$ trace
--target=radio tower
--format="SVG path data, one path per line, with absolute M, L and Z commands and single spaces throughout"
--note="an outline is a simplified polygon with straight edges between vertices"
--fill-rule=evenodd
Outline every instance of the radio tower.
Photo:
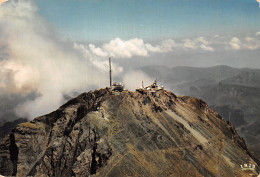
M 112 75 L 111 62 L 111 58 L 109 56 L 109 71 L 110 83 L 110 87 L 112 90 Z

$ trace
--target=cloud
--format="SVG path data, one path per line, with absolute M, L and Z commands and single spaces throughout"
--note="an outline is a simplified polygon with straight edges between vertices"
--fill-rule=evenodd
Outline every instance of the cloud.
M 173 48 L 177 46 L 174 40 L 170 39 L 169 39 L 162 41 L 159 45 L 153 46 L 152 45 L 147 43 L 146 46 L 147 50 L 154 53 L 165 53 L 170 52 L 174 49 Z
M 183 42 L 183 48 L 186 49 L 201 49 L 205 51 L 209 51 L 213 52 L 214 50 L 214 48 L 210 46 L 208 41 L 203 37 L 199 37 L 192 40 L 193 39 L 184 39 Z
M 232 48 L 232 49 L 236 50 L 240 50 L 241 48 L 240 44 L 241 46 L 241 42 L 239 38 L 235 37 L 234 37 L 230 40 L 229 44 Z
M 251 37 L 247 37 L 246 36 L 245 41 L 244 47 L 247 49 L 254 50 L 260 47 L 260 41 L 259 41 L 255 38 Z
M 213 48 L 204 44 L 201 44 L 200 47 L 202 50 L 209 51 L 213 52 L 215 50 Z
M 204 37 L 199 37 L 194 41 L 198 41 L 196 42 L 204 45 L 209 45 L 209 42 L 207 40 L 206 41 Z
M 98 47 L 96 49 L 95 45 L 91 44 L 89 44 L 89 49 L 96 55 L 102 57 L 107 57 L 108 55 L 108 53 L 103 51 L 102 49 Z
M 136 38 L 128 40 L 123 40 L 119 38 L 116 38 L 107 43 L 104 43 L 101 47 L 97 47 L 93 44 L 89 44 L 88 47 L 84 46 L 85 50 L 87 50 L 89 54 L 90 55 L 98 57 L 106 57 L 121 58 L 119 59 L 126 58 L 131 58 L 135 56 L 147 57 L 153 53 L 166 53 L 172 51 L 175 45 L 175 43 L 172 39 L 168 39 L 163 41 L 159 44 L 157 45 L 153 45 L 149 43 L 145 43 L 143 39 Z
M 237 50 L 254 50 L 260 47 L 260 41 L 256 38 L 248 36 L 243 39 L 245 40 L 242 40 L 236 37 L 234 37 L 227 43 L 230 45 L 232 49 Z
M 251 37 L 246 37 L 245 40 L 247 42 L 253 42 L 255 39 Z
M 101 60 L 105 58 L 111 57 L 115 59 L 129 59 L 135 57 L 147 57 L 157 53 L 167 53 L 172 52 L 176 49 L 184 48 L 185 49 L 201 49 L 201 50 L 213 52 L 214 48 L 210 44 L 204 37 L 199 37 L 192 40 L 190 39 L 186 39 L 182 40 L 182 43 L 177 43 L 172 39 L 167 39 L 162 41 L 157 44 L 152 44 L 144 41 L 143 39 L 137 38 L 126 40 L 120 38 L 116 38 L 112 40 L 107 43 L 102 44 L 99 46 L 92 44 L 84 45 L 80 44 L 76 44 L 76 48 L 82 52 L 88 55 L 93 60 Z M 78 46 L 81 45 L 81 47 Z
M 28 117 L 32 118 L 52 111 L 60 106 L 64 101 L 63 94 L 70 94 L 73 92 L 81 92 L 91 88 L 105 87 L 109 81 L 104 77 L 105 73 L 97 68 L 95 63 L 87 57 L 82 57 L 82 53 L 77 50 L 69 43 L 64 42 L 56 36 L 54 31 L 38 13 L 37 8 L 32 1 L 21 1 L 19 6 L 17 2 L 11 1 L 0 6 L 0 48 L 1 53 L 7 53 L 0 59 L 0 88 L 1 94 L 17 94 L 24 95 L 35 92 L 38 96 L 20 104 L 16 109 L 16 113 L 21 117 Z
M 108 56 L 101 57 L 100 55 L 97 55 L 97 53 L 103 55 L 102 51 L 96 49 L 100 49 L 101 48 L 97 48 L 93 49 L 92 47 L 96 47 L 94 45 L 90 44 L 91 47 L 89 49 L 88 47 L 81 44 L 74 43 L 74 49 L 78 50 L 84 57 L 85 58 L 89 59 L 93 65 L 97 68 L 98 68 L 98 71 L 103 73 L 107 72 L 109 67 L 108 64 Z M 116 75 L 121 74 L 119 73 L 123 72 L 123 67 L 122 67 L 116 63 L 112 61 L 112 66 L 113 74 Z M 94 51 L 96 52 L 93 52 Z
M 108 44 L 104 44 L 103 46 L 104 50 L 108 52 L 110 56 L 114 57 L 115 58 L 130 58 L 133 56 L 148 56 L 148 52 L 145 47 L 144 41 L 142 39 L 134 38 L 136 39 L 131 39 L 127 41 L 122 40 L 119 38 L 115 38 L 117 39 L 111 40 Z
M 184 48 L 193 49 L 197 49 L 198 48 L 196 42 L 195 42 L 190 39 L 187 39 L 183 40 L 184 44 L 183 43 Z
M 2 67 L 0 70 L 1 81 L 0 82 L 0 87 L 3 92 L 14 93 L 28 94 L 32 92 L 37 90 L 37 85 L 39 85 L 38 80 L 39 82 L 39 74 L 35 69 L 30 66 L 26 65 L 23 65 L 17 62 L 13 61 L 7 61 L 3 60 L 5 61 L 0 62 L 0 64 Z
M 259 31 L 255 33 L 256 36 L 260 36 L 260 31 Z

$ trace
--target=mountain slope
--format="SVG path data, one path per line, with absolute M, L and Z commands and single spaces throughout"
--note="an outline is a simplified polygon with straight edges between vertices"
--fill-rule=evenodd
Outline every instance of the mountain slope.
M 181 95 L 188 95 L 203 99 L 212 107 L 222 115 L 224 119 L 229 121 L 235 125 L 240 135 L 244 138 L 246 142 L 255 152 L 259 154 L 259 160 L 260 158 L 260 135 L 255 132 L 260 131 L 260 110 L 260 71 L 259 69 L 239 68 L 233 68 L 226 66 L 216 66 L 208 68 L 184 67 L 179 67 L 164 69 L 167 74 L 165 75 L 159 75 L 159 82 L 163 84 L 164 86 Z M 143 67 L 143 71 L 150 75 L 155 77 L 161 68 L 147 66 Z M 145 71 L 148 70 L 144 68 L 149 68 L 149 73 Z
M 256 164 L 243 139 L 239 137 L 233 126 L 222 119 L 219 114 L 210 108 L 204 101 L 191 97 L 178 97 L 171 92 L 164 90 L 157 91 L 153 93 L 148 91 L 143 93 L 126 91 L 120 92 L 112 92 L 107 88 L 88 93 L 84 93 L 68 102 L 56 111 L 44 116 L 36 118 L 29 122 L 23 123 L 13 129 L 11 134 L 3 139 L 0 145 L 0 171 L 1 175 L 33 176 L 37 175 L 50 176 L 86 176 L 90 175 L 103 176 L 228 176 L 245 176 L 245 172 L 241 170 L 240 165 L 245 163 Z

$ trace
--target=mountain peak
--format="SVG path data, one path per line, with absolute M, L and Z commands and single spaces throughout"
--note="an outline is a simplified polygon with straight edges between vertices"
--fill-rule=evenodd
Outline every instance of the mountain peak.
M 30 122 L 22 123 L 12 130 L 11 134 L 3 139 L 0 145 L 0 174 L 23 176 L 31 175 L 64 176 L 86 176 L 94 174 L 98 176 L 166 176 L 170 175 L 175 176 L 242 176 L 244 173 L 239 165 L 247 163 L 257 165 L 253 157 L 249 152 L 243 139 L 239 137 L 234 127 L 225 121 L 217 112 L 212 109 L 202 100 L 185 96 L 178 96 L 171 92 L 163 89 L 152 92 L 148 91 L 142 92 L 137 91 L 133 92 L 127 91 L 117 92 L 106 88 L 82 94 L 68 102 L 52 113 L 36 118 Z M 257 174 L 253 170 L 251 174 Z

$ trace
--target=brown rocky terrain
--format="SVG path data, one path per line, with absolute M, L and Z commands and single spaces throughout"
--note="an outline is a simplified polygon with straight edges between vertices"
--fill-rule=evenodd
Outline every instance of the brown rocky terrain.
M 248 150 L 244 141 L 237 133 L 233 125 L 227 122 L 216 112 L 210 108 L 204 101 L 191 97 L 178 96 L 166 90 L 160 90 L 153 93 L 146 91 L 141 93 L 136 91 L 111 92 L 109 88 L 81 94 L 68 102 L 52 113 L 36 118 L 29 122 L 19 124 L 9 135 L 4 137 L 0 144 L 0 174 L 8 176 L 85 176 L 93 175 L 100 176 L 208 176 L 257 176 L 258 167 L 255 158 Z M 240 164 L 251 164 L 256 166 L 256 171 L 242 171 Z
M 152 78 L 158 78 L 161 84 L 175 93 L 182 95 L 187 95 L 202 99 L 204 100 L 226 120 L 233 124 L 241 137 L 243 137 L 248 147 L 254 151 L 258 156 L 260 161 L 260 69 L 240 68 L 234 68 L 223 65 L 206 68 L 190 67 L 177 67 L 171 68 L 163 66 L 160 67 L 156 66 L 147 66 L 139 68 Z

